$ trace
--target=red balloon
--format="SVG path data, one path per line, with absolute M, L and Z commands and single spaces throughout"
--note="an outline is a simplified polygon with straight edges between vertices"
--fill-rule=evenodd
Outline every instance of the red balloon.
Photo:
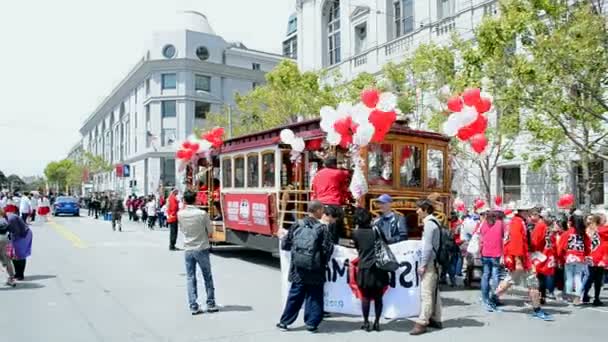
M 471 88 L 466 90 L 464 90 L 466 91 L 462 94 L 464 102 L 467 106 L 475 106 L 481 99 L 481 92 L 479 88 Z
M 186 150 L 190 149 L 191 143 L 188 141 L 184 141 L 182 144 L 182 148 Z
M 485 133 L 486 130 L 488 126 L 488 120 L 485 116 L 480 114 L 475 121 L 468 126 L 473 132 L 473 134 L 480 134 Z
M 470 143 L 472 148 L 476 153 L 481 154 L 486 148 L 488 144 L 488 140 L 484 134 L 477 134 L 472 137 L 471 136 Z
M 477 134 L 474 130 L 469 127 L 471 126 L 467 126 L 462 128 L 457 132 L 457 137 L 462 141 L 466 141 L 476 134 Z
M 191 150 L 195 153 L 197 152 L 200 147 L 201 146 L 197 143 L 191 143 L 190 146 L 190 150 Z
M 492 103 L 490 99 L 486 98 L 481 98 L 479 102 L 475 104 L 475 106 L 479 114 L 482 114 L 487 112 L 491 109 L 492 105 Z
M 483 208 L 485 205 L 485 201 L 481 200 L 482 199 L 479 199 L 475 200 L 474 204 L 474 208 L 477 210 Z
M 448 109 L 453 112 L 460 112 L 463 108 L 463 104 L 462 100 L 459 96 L 455 96 L 448 99 L 447 104 Z
M 571 207 L 574 203 L 575 197 L 574 199 L 574 195 L 570 194 L 561 195 L 558 201 L 558 207 L 563 208 L 567 208 Z
M 373 110 L 370 114 L 369 118 L 369 122 L 373 125 L 376 130 L 384 131 L 388 132 L 393 123 L 396 121 L 397 116 L 395 112 L 385 112 L 378 110 Z
M 513 210 L 509 209 L 506 209 L 504 212 L 505 215 L 509 215 L 513 213 Z
M 501 196 L 499 195 L 495 197 L 495 202 L 496 206 L 501 206 L 501 205 L 503 202 L 503 200 Z
M 351 117 L 348 117 L 337 120 L 334 124 L 334 128 L 338 134 L 342 135 L 347 135 L 351 133 L 352 118 Z
M 353 139 L 352 135 L 348 134 L 344 135 L 343 134 L 340 142 L 340 146 L 345 149 L 349 147 L 350 143 L 351 145 L 353 141 Z
M 388 133 L 388 130 L 385 130 L 376 128 L 373 136 L 372 137 L 371 142 L 378 143 L 384 141 L 385 137 Z
M 194 152 L 191 150 L 188 150 L 184 151 L 184 158 L 185 160 L 189 160 L 194 156 Z
M 323 139 L 316 139 L 312 140 L 306 141 L 306 150 L 312 151 L 316 151 L 321 150 L 323 141 Z
M 379 101 L 380 95 L 378 91 L 378 90 L 373 89 L 369 89 L 367 90 L 363 90 L 361 94 L 361 101 L 369 108 L 375 108 L 377 105 Z

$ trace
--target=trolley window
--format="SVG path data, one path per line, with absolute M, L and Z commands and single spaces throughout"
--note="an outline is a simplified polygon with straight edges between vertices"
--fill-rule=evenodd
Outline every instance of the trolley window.
M 275 159 L 275 155 L 274 151 L 270 152 L 262 153 L 262 168 L 263 172 L 262 175 L 262 179 L 263 187 L 275 187 L 275 180 L 276 170 Z
M 225 188 L 231 188 L 232 186 L 232 161 L 230 158 L 226 158 L 222 160 L 222 186 Z
M 368 181 L 370 185 L 383 186 L 393 186 L 393 144 L 369 144 L 368 163 Z
M 259 179 L 260 181 L 259 172 L 259 154 L 251 154 L 247 156 L 247 175 L 248 173 L 247 182 L 247 187 L 259 187 Z
M 235 188 L 243 188 L 245 185 L 245 160 L 243 156 L 239 156 L 234 158 L 234 170 L 235 174 L 234 185 Z
M 444 189 L 444 152 L 440 150 L 429 147 L 427 151 L 427 174 L 426 187 L 433 189 Z
M 400 160 L 399 167 L 400 187 L 420 188 L 422 185 L 422 154 L 420 146 L 410 145 L 399 146 L 399 152 Z

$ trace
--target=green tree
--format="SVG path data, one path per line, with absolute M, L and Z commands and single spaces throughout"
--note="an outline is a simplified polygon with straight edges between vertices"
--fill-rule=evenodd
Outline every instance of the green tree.
M 26 184 L 25 183 L 20 177 L 14 174 L 12 174 L 7 177 L 7 181 L 9 188 L 10 191 L 17 191 L 23 189 Z
M 84 169 L 87 169 L 90 174 L 95 174 L 112 171 L 113 167 L 112 164 L 108 163 L 102 156 L 97 156 L 89 152 L 84 152 L 82 160 L 79 165 Z
M 81 183 L 82 175 L 82 166 L 78 165 L 71 160 L 65 158 L 64 160 L 52 162 L 47 165 L 44 171 L 44 173 L 49 182 L 55 186 L 57 190 L 67 189 L 69 187 L 76 186 Z
M 583 199 L 584 209 L 589 210 L 591 205 L 592 175 L 589 165 L 594 160 L 608 160 L 608 129 L 608 98 L 606 90 L 608 83 L 608 34 L 606 16 L 601 11 L 602 1 L 583 0 L 572 4 L 565 0 L 506 0 L 501 2 L 499 17 L 486 19 L 477 31 L 476 37 L 483 55 L 496 57 L 505 55 L 505 51 L 512 46 L 507 63 L 495 66 L 503 76 L 502 81 L 508 83 L 506 96 L 519 105 L 519 112 L 527 113 L 523 125 L 531 135 L 537 149 L 531 155 L 533 165 L 540 166 L 549 161 L 561 160 L 556 156 L 580 157 L 579 162 L 582 169 Z
M 0 173 L 0 190 L 3 189 L 3 185 L 4 187 L 7 183 L 7 178 L 3 172 L 1 170 Z
M 296 64 L 291 61 L 283 61 L 274 69 L 266 75 L 266 84 L 258 87 L 246 95 L 236 95 L 237 113 L 232 112 L 232 122 L 233 136 L 256 132 L 295 122 L 300 118 L 307 118 L 318 117 L 321 106 L 330 105 L 336 105 L 338 101 L 337 95 L 329 85 L 322 85 L 320 81 L 321 74 L 310 72 L 300 72 Z M 219 113 L 209 113 L 206 128 L 217 126 L 228 127 L 229 112 L 226 109 Z

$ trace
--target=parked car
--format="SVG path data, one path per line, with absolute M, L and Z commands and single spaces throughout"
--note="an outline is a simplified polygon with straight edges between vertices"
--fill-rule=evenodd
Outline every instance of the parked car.
M 77 199 L 73 197 L 61 196 L 56 199 L 52 209 L 53 215 L 57 216 L 61 214 L 69 214 L 75 216 L 80 216 L 80 206 Z

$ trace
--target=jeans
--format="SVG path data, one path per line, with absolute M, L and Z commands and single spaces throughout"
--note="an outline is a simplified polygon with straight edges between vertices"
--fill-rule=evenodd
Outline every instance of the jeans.
M 323 318 L 323 308 L 324 304 L 323 300 L 324 294 L 323 284 L 315 285 L 306 284 L 299 282 L 295 282 L 291 284 L 290 289 L 283 313 L 279 322 L 288 326 L 294 323 L 303 304 L 304 304 L 304 321 L 307 326 L 316 328 L 321 322 Z
M 499 283 L 499 278 L 501 265 L 500 264 L 500 258 L 496 257 L 482 257 L 481 259 L 483 267 L 483 271 L 481 281 L 481 285 L 482 299 L 484 303 L 490 303 L 490 293 L 493 286 L 495 290 Z
M 585 270 L 587 266 L 583 263 L 569 263 L 565 265 L 565 293 L 574 295 L 580 297 L 583 291 L 583 286 L 582 277 Z
M 210 260 L 210 253 L 208 249 L 203 250 L 189 250 L 185 251 L 185 263 L 187 279 L 187 283 L 189 307 L 193 311 L 199 310 L 198 300 L 198 294 L 196 272 L 196 267 L 197 263 L 201 270 L 205 284 L 207 299 L 206 303 L 208 307 L 215 307 L 215 298 L 213 281 Z

